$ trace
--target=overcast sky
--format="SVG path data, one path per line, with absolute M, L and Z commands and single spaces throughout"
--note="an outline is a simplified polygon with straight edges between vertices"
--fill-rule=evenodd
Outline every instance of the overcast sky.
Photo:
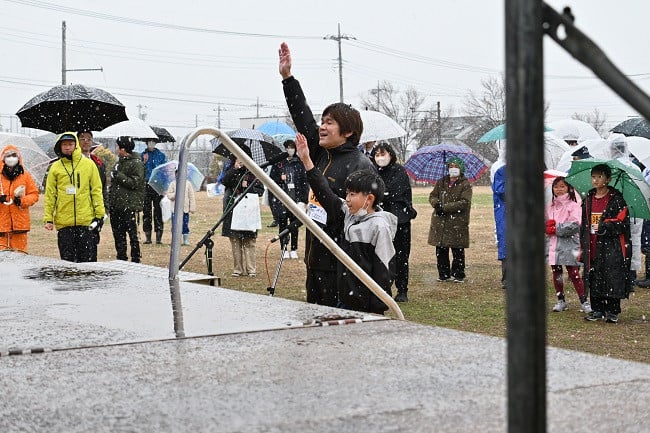
M 344 92 L 345 100 L 359 108 L 360 97 L 385 79 L 401 90 L 412 86 L 427 96 L 427 106 L 440 101 L 443 110 L 462 114 L 463 100 L 469 90 L 481 91 L 481 80 L 498 75 L 504 70 L 504 0 L 462 0 L 284 1 L 240 1 L 97 0 L 0 0 L 0 56 L 3 66 L 0 72 L 0 122 L 4 130 L 16 122 L 9 117 L 33 96 L 61 83 L 61 22 L 67 21 L 67 69 L 100 69 L 104 71 L 68 71 L 67 82 L 100 87 L 114 94 L 126 107 L 130 118 L 144 111 L 150 124 L 169 127 L 176 135 L 184 135 L 197 124 L 215 126 L 220 112 L 222 130 L 238 128 L 240 117 L 283 115 L 286 111 L 277 65 L 277 48 L 285 40 L 293 51 L 294 75 L 301 81 L 309 102 L 316 114 L 326 105 L 339 99 L 338 53 L 336 41 L 323 38 L 337 33 L 339 22 L 342 34 L 356 38 L 342 41 Z M 650 11 L 648 0 L 630 0 L 615 2 L 608 0 L 547 1 L 558 10 L 571 5 L 579 28 L 596 42 L 624 72 L 646 91 L 650 90 L 650 26 L 646 25 Z M 548 122 L 599 109 L 613 125 L 637 113 L 605 87 L 587 70 L 545 37 L 545 96 L 549 105 Z

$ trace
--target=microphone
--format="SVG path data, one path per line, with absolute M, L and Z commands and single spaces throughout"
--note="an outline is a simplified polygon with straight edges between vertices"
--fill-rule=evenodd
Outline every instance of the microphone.
M 276 242 L 288 234 L 293 229 L 301 227 L 303 223 L 299 220 L 295 220 L 290 224 L 276 236 L 271 239 L 269 243 L 273 243 Z
M 258 166 L 262 169 L 263 169 L 269 166 L 274 165 L 283 160 L 289 157 L 288 152 L 283 152 L 273 157 L 266 162 Z

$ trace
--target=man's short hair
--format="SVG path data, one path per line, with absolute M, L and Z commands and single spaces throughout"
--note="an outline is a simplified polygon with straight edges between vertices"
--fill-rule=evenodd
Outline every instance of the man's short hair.
M 352 133 L 352 134 L 349 138 L 353 143 L 358 145 L 363 131 L 363 123 L 359 111 L 355 109 L 350 105 L 338 102 L 331 104 L 323 110 L 322 117 L 329 115 L 338 123 L 341 135 Z
M 135 143 L 132 138 L 133 137 L 124 136 L 120 136 L 122 137 L 118 137 L 116 143 L 118 148 L 124 149 L 127 153 L 132 153 L 135 147 Z
M 385 187 L 384 181 L 376 171 L 369 169 L 362 169 L 352 173 L 345 179 L 345 187 L 347 191 L 368 194 L 373 194 L 375 197 L 373 207 L 376 211 L 384 197 Z

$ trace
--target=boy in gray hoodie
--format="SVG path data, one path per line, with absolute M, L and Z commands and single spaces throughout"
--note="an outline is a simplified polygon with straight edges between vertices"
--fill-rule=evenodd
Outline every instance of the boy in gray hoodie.
M 305 137 L 299 133 L 296 139 L 297 153 L 304 165 L 311 190 L 309 196 L 308 215 L 317 215 L 321 220 L 325 215 L 328 227 L 334 227 L 342 236 L 335 240 L 350 257 L 390 295 L 395 273 L 395 252 L 393 241 L 397 226 L 397 217 L 391 213 L 383 211 L 378 205 L 385 192 L 384 182 L 375 170 L 359 170 L 350 174 L 345 181 L 346 197 L 345 202 L 331 190 L 325 177 L 312 162 Z M 381 314 L 389 308 L 348 270 L 343 265 L 339 264 L 337 284 L 339 302 L 338 307 L 379 314 Z

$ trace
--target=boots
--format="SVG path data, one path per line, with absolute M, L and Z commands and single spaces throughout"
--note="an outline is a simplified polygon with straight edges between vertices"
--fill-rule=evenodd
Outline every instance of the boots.
M 643 280 L 637 280 L 636 283 L 637 286 L 643 288 L 650 288 L 650 257 L 646 255 L 645 260 L 645 279 Z
M 161 230 L 156 230 L 156 244 L 162 244 L 162 239 L 163 231 Z
M 183 234 L 183 240 L 182 245 L 190 245 L 189 240 L 189 234 Z
M 150 230 L 149 232 L 145 232 L 145 242 L 144 240 L 143 244 L 151 244 L 152 242 L 152 234 Z
M 393 299 L 397 302 L 408 302 L 407 291 L 408 290 L 398 290 L 398 292 L 395 298 Z

